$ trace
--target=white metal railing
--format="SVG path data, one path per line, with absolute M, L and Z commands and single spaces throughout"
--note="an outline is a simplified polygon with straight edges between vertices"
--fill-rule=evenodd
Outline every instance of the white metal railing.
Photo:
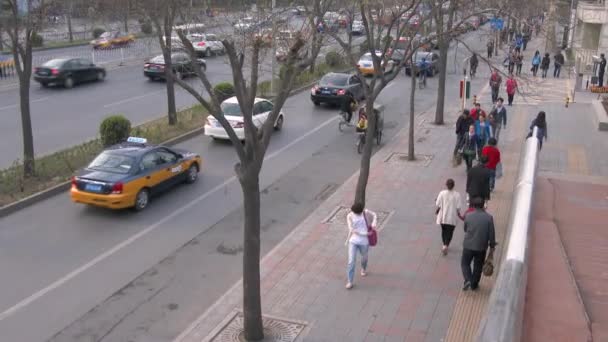
M 584 49 L 576 48 L 575 51 L 575 63 L 576 73 L 591 73 L 593 70 L 593 56 L 599 56 L 598 50 L 590 49 Z

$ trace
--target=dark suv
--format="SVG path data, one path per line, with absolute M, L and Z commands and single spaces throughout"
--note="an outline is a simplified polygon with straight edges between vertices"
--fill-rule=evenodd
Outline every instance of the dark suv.
M 206 70 L 206 61 L 203 59 L 197 59 L 194 61 L 191 59 L 189 54 L 181 52 L 171 54 L 171 61 L 173 73 L 177 78 L 181 79 L 187 76 L 196 74 L 195 66 L 198 64 L 204 73 Z M 165 79 L 165 61 L 163 55 L 159 55 L 146 62 L 144 66 L 144 76 L 148 77 L 150 80 Z
M 75 84 L 92 81 L 104 81 L 106 74 L 105 69 L 94 64 L 89 60 L 81 58 L 67 58 L 63 59 L 57 59 L 49 60 L 41 66 L 34 69 L 34 80 L 38 82 L 44 87 L 51 85 L 61 85 L 67 88 L 72 88 Z

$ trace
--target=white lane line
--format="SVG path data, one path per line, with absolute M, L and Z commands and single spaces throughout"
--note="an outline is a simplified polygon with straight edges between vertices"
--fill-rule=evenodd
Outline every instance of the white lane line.
M 138 100 L 146 97 L 154 95 L 159 94 L 166 91 L 167 90 L 158 90 L 160 91 L 156 91 L 141 95 L 133 97 L 118 101 L 110 103 L 107 104 L 103 106 L 103 108 L 107 108 L 111 107 L 125 103 Z
M 63 285 L 74 278 L 98 264 L 142 237 L 155 230 L 162 225 L 172 219 L 178 216 L 198 203 L 219 191 L 236 180 L 236 176 L 233 176 L 192 201 L 183 207 L 178 209 L 163 219 L 154 224 L 149 226 L 143 230 L 120 243 L 83 265 L 35 293 L 26 298 L 0 314 L 0 322 L 13 315 L 30 304 Z M 275 157 L 338 119 L 336 116 L 327 120 L 320 125 L 304 134 L 283 147 L 265 157 L 265 161 Z
M 13 104 L 8 106 L 0 107 L 0 110 L 4 110 L 9 109 L 16 108 L 20 105 L 18 104 Z M 35 99 L 37 100 L 33 100 L 29 103 L 35 103 L 47 100 L 50 97 L 42 97 L 44 98 Z

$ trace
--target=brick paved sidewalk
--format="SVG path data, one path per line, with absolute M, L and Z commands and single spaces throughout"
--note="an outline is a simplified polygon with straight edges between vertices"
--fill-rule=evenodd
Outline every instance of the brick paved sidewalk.
M 305 322 L 307 326 L 298 339 L 304 341 L 442 341 L 450 328 L 452 341 L 467 341 L 475 333 L 490 291 L 491 281 L 483 280 L 479 292 L 462 294 L 462 279 L 459 262 L 463 235 L 461 224 L 457 227 L 450 253 L 445 257 L 441 256 L 440 228 L 434 222 L 434 200 L 448 177 L 456 180 L 456 188 L 464 197 L 465 175 L 464 165 L 456 169 L 450 165 L 456 112 L 448 116 L 446 125 L 438 127 L 428 123 L 431 113 L 417 116 L 416 148 L 418 161 L 406 162 L 402 153 L 407 151 L 407 131 L 403 130 L 379 152 L 373 158 L 368 190 L 368 207 L 379 214 L 380 224 L 379 245 L 370 250 L 369 275 L 365 278 L 355 277 L 355 289 L 345 290 L 347 249 L 343 244 L 346 238 L 345 215 L 353 200 L 357 174 L 353 176 L 332 196 L 305 220 L 262 261 L 262 300 L 264 315 Z M 495 216 L 499 238 L 502 242 L 509 211 L 512 185 L 518 166 L 521 137 L 525 132 L 525 115 L 512 115 L 511 125 L 502 135 L 500 144 L 505 162 L 505 177 L 499 181 L 489 209 Z M 240 281 L 184 333 L 177 340 L 199 342 L 206 337 L 242 303 Z M 457 303 L 467 310 L 453 315 Z M 517 106 L 509 109 L 513 114 Z

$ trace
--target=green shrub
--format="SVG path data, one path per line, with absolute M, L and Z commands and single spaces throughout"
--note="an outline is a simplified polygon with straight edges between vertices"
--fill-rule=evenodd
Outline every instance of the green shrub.
M 151 23 L 149 22 L 142 22 L 140 25 L 141 32 L 148 35 L 153 33 L 153 29 Z
M 107 117 L 103 120 L 100 126 L 100 131 L 101 141 L 104 146 L 110 146 L 121 142 L 126 140 L 129 136 L 131 129 L 131 124 L 128 119 L 121 115 L 116 115 Z
M 234 87 L 231 83 L 227 82 L 222 82 L 217 84 L 214 88 L 214 92 L 218 98 L 219 101 L 221 102 L 235 95 L 235 92 Z
M 339 66 L 342 62 L 342 56 L 338 53 L 335 51 L 329 51 L 325 57 L 325 63 L 331 67 Z
M 42 36 L 36 33 L 33 33 L 32 36 L 32 46 L 35 47 L 42 47 L 44 43 L 44 40 Z
M 100 37 L 106 30 L 102 28 L 94 28 L 92 31 L 93 38 L 96 39 Z

